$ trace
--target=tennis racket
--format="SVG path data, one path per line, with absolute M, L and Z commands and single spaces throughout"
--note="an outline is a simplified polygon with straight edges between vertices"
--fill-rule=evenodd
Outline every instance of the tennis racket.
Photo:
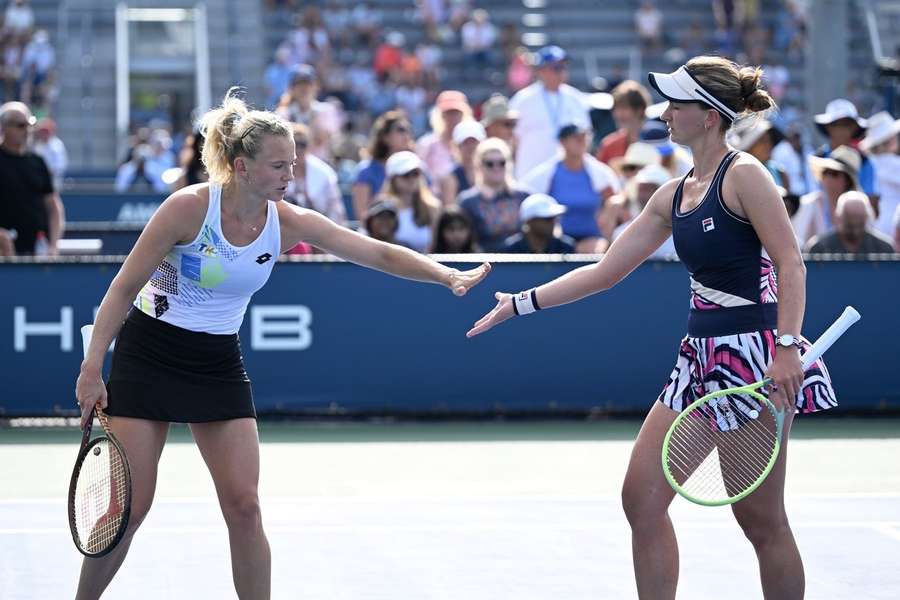
M 759 487 L 774 466 L 780 449 L 785 412 L 776 408 L 759 390 L 774 382 L 769 378 L 748 385 L 720 390 L 706 395 L 694 402 L 678 415 L 665 436 L 662 451 L 662 464 L 665 477 L 676 492 L 692 502 L 707 506 L 718 506 L 732 504 L 746 497 Z M 848 306 L 842 314 L 802 356 L 804 372 L 854 323 L 860 319 L 859 312 Z
M 93 410 L 106 434 L 91 440 L 93 413 L 84 428 L 80 449 L 70 481 L 68 497 L 68 519 L 73 540 L 79 552 L 89 557 L 100 557 L 111 552 L 124 535 L 129 520 L 132 490 L 130 468 L 122 446 L 109 429 L 108 419 L 98 403 Z M 85 355 L 88 348 L 93 326 L 88 324 L 81 329 Z

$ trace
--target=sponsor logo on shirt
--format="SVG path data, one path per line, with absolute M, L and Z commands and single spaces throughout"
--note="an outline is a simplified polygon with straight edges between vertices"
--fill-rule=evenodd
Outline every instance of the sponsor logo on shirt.
M 256 258 L 256 262 L 261 265 L 269 261 L 272 257 L 273 256 L 269 253 L 264 253 Z
M 704 232 L 708 232 L 715 229 L 714 221 L 712 217 L 702 219 L 702 227 Z

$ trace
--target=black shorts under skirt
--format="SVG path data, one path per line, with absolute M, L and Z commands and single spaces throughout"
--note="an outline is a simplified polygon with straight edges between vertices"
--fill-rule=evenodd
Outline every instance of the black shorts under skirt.
M 250 381 L 244 368 L 238 334 L 218 335 L 191 331 L 156 319 L 133 307 L 117 336 L 108 383 L 108 414 L 160 421 L 189 423 L 215 421 L 256 416 Z

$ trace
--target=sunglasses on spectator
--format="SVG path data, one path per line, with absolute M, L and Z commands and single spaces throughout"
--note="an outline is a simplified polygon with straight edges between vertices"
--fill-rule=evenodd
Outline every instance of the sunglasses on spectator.
M 295 138 L 295 146 L 300 149 L 305 149 L 308 147 L 309 143 L 308 139 L 303 139 Z
M 843 173 L 843 172 L 831 169 L 827 169 L 823 170 L 823 177 L 838 177 L 844 174 Z
M 636 165 L 622 165 L 621 169 L 622 169 L 623 172 L 628 173 L 632 173 L 637 171 L 641 168 L 640 167 Z
M 398 175 L 398 177 L 407 178 L 418 178 L 421 172 L 420 170 L 416 169 L 413 170 L 408 172 L 400 175 Z
M 407 127 L 403 126 L 394 126 L 390 128 L 390 132 L 393 133 L 409 134 L 411 132 L 410 131 Z
M 20 129 L 27 129 L 31 124 L 26 121 L 11 121 L 6 124 L 8 127 Z
M 514 120 L 508 120 L 504 121 L 498 121 L 497 124 L 505 128 L 513 129 L 516 125 L 516 121 Z
M 506 166 L 506 160 L 504 159 L 494 161 L 492 160 L 483 160 L 482 165 L 486 168 L 492 169 L 493 168 L 502 168 Z

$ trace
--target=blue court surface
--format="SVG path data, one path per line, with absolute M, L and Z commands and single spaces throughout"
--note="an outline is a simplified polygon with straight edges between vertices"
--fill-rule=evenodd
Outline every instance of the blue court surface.
M 638 421 L 590 423 L 378 424 L 261 424 L 263 474 L 260 485 L 264 522 L 273 552 L 273 598 L 339 600 L 396 599 L 634 599 L 629 533 L 618 495 Z M 806 566 L 807 598 L 818 600 L 900 599 L 900 421 L 824 419 L 800 418 L 790 445 L 787 506 Z M 132 545 L 131 552 L 104 599 L 234 599 L 226 531 L 205 466 L 184 427 L 173 427 L 161 464 L 156 503 Z M 81 558 L 69 539 L 64 496 L 79 439 L 77 430 L 1 429 L 0 434 L 0 595 L 3 600 L 73 598 Z M 755 556 L 727 508 L 702 508 L 676 497 L 671 510 L 681 549 L 680 599 L 761 599 Z

